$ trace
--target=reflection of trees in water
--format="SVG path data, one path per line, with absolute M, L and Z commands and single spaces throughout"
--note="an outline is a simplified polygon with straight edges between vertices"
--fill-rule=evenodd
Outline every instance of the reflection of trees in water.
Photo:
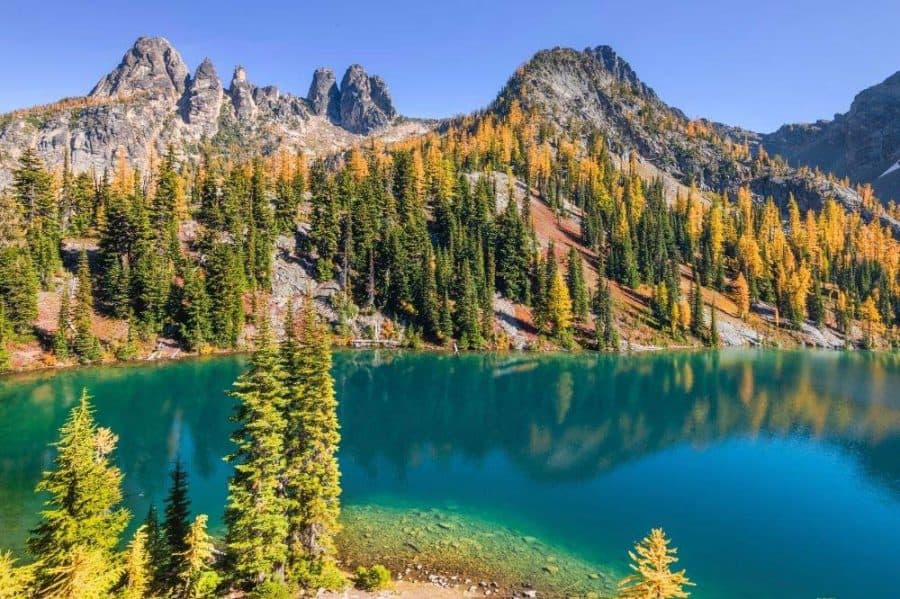
M 15 517 L 19 523 L 32 521 L 42 498 L 34 493 L 34 487 L 43 469 L 51 466 L 52 452 L 48 447 L 57 437 L 59 429 L 84 386 L 94 396 L 98 422 L 120 435 L 120 441 L 115 456 L 116 464 L 125 472 L 124 491 L 127 498 L 141 496 L 161 502 L 167 486 L 166 472 L 178 451 L 191 451 L 186 455 L 196 476 L 207 477 L 219 466 L 221 458 L 229 450 L 228 437 L 232 404 L 223 394 L 240 371 L 240 360 L 190 361 L 154 366 L 92 368 L 7 378 L 0 381 L 0 478 L 0 503 L 5 511 L 4 518 Z
M 890 391 L 900 387 L 900 362 L 892 354 L 749 352 L 659 354 L 640 356 L 592 356 L 526 357 L 414 355 L 375 358 L 372 354 L 341 354 L 336 364 L 339 397 L 348 403 L 342 407 L 343 450 L 364 467 L 373 468 L 377 456 L 387 457 L 400 472 L 426 452 L 440 459 L 454 452 L 477 459 L 492 450 L 502 449 L 533 476 L 543 478 L 582 478 L 679 443 L 706 444 L 734 436 L 803 436 L 819 438 L 851 450 L 874 477 L 896 489 L 900 462 L 882 450 L 896 446 L 900 424 L 900 404 Z

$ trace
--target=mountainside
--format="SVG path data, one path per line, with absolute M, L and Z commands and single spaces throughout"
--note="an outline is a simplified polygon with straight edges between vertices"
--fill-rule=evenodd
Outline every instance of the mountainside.
M 776 131 L 761 137 L 768 151 L 781 155 L 792 164 L 813 166 L 860 183 L 871 183 L 880 200 L 900 200 L 900 71 L 883 81 L 861 92 L 854 99 L 848 112 L 836 115 L 833 120 L 821 120 L 814 123 L 785 125 Z
M 379 76 L 369 76 L 359 64 L 349 67 L 339 87 L 332 69 L 317 69 L 307 99 L 283 92 L 273 86 L 261 87 L 251 83 L 244 68 L 237 66 L 226 89 L 210 59 L 205 59 L 192 74 L 180 55 L 164 37 L 142 37 L 135 42 L 115 69 L 101 78 L 88 95 L 0 116 L 0 187 L 9 181 L 9 171 L 24 148 L 33 147 L 50 167 L 60 165 L 67 149 L 75 172 L 96 169 L 101 172 L 112 165 L 121 151 L 130 164 L 146 169 L 155 153 L 162 154 L 170 143 L 186 155 L 194 155 L 204 141 L 242 156 L 256 152 L 269 153 L 281 147 L 314 152 L 329 152 L 344 148 L 366 136 L 375 135 L 393 139 L 428 130 L 429 124 L 399 118 L 386 84 Z
M 645 167 L 644 176 L 662 176 L 670 191 L 681 185 L 694 185 L 703 190 L 736 192 L 739 187 L 748 186 L 759 201 L 771 195 L 783 209 L 789 197 L 794 196 L 802 210 L 820 208 L 828 198 L 834 198 L 849 209 L 862 212 L 867 218 L 873 217 L 855 189 L 806 169 L 792 168 L 782 162 L 756 160 L 762 136 L 750 131 L 702 120 L 690 120 L 679 110 L 666 104 L 652 89 L 640 80 L 632 68 L 607 45 L 579 51 L 562 47 L 539 52 L 516 72 L 500 93 L 490 109 L 507 112 L 515 100 L 525 111 L 535 111 L 562 129 L 577 127 L 586 141 L 592 131 L 601 134 L 609 149 L 623 160 L 632 152 L 637 152 Z M 881 214 L 881 220 L 900 234 L 900 222 Z M 768 151 L 771 143 L 765 140 L 764 146 Z

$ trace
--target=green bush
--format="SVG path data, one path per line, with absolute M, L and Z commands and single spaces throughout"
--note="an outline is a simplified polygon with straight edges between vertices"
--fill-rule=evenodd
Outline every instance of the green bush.
M 302 588 L 311 589 L 343 590 L 347 585 L 347 580 L 343 573 L 330 561 L 314 563 L 311 564 L 304 559 L 292 572 L 292 576 Z
M 354 582 L 358 589 L 370 591 L 375 591 L 385 589 L 390 586 L 391 578 L 391 573 L 386 567 L 380 564 L 376 564 L 370 568 L 360 567 L 357 569 Z
M 290 599 L 292 596 L 291 590 L 287 584 L 275 581 L 266 581 L 255 588 L 248 596 L 252 599 Z

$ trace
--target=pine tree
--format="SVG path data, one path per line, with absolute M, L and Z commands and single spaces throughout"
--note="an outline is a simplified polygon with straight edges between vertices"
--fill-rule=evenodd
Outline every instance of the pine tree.
M 30 331 L 33 323 L 37 316 L 37 305 L 38 277 L 27 243 L 21 208 L 9 195 L 0 192 L 0 303 L 4 304 L 9 325 L 16 333 L 26 333 Z
M 211 339 L 212 329 L 209 317 L 211 305 L 204 280 L 198 269 L 187 268 L 184 272 L 184 283 L 179 318 L 179 327 L 181 336 L 190 350 L 196 350 L 203 347 Z
M 691 331 L 695 336 L 700 337 L 704 336 L 705 326 L 704 306 L 699 277 L 695 268 L 694 273 L 694 283 L 692 289 L 690 300 L 691 316 Z
M 70 347 L 69 331 L 71 324 L 71 315 L 70 296 L 68 288 L 65 284 L 60 294 L 60 308 L 58 316 L 57 329 L 53 337 L 53 351 L 58 359 L 64 360 L 69 357 Z
M 206 528 L 208 517 L 204 514 L 199 514 L 191 524 L 184 542 L 185 551 L 179 555 L 179 559 L 186 565 L 179 575 L 179 584 L 176 596 L 188 599 L 213 598 L 221 580 L 212 568 L 214 560 L 214 547 Z
M 567 269 L 566 282 L 572 302 L 572 310 L 574 319 L 579 322 L 584 322 L 587 318 L 589 311 L 590 298 L 586 287 L 582 261 L 574 246 L 569 249 L 567 261 Z
M 168 549 L 164 530 L 160 524 L 156 507 L 152 503 L 142 526 L 146 534 L 146 546 L 152 574 L 149 588 L 156 590 L 159 594 L 163 594 L 170 554 Z
M 280 490 L 283 483 L 285 418 L 285 373 L 273 340 L 267 317 L 262 316 L 257 319 L 259 328 L 249 369 L 235 382 L 232 395 L 239 401 L 234 418 L 239 427 L 230 437 L 237 448 L 227 459 L 235 468 L 228 486 L 228 502 L 225 517 L 227 527 L 226 544 L 231 576 L 238 586 L 250 588 L 269 580 L 284 580 L 287 551 L 288 524 L 286 514 L 286 502 Z
M 26 148 L 20 158 L 18 167 L 13 172 L 13 188 L 17 199 L 22 207 L 25 220 L 28 224 L 27 238 L 32 257 L 42 286 L 47 289 L 53 276 L 62 266 L 60 255 L 61 232 L 58 209 L 59 203 L 53 192 L 52 177 L 47 171 L 33 148 Z
M 311 301 L 307 301 L 303 310 L 299 335 L 289 334 L 282 349 L 282 359 L 288 372 L 287 389 L 285 445 L 286 465 L 284 472 L 285 494 L 288 500 L 288 538 L 292 574 L 300 581 L 309 584 L 309 577 L 321 576 L 333 563 L 335 551 L 334 536 L 338 531 L 340 476 L 336 455 L 340 438 L 331 370 L 330 339 L 324 324 L 318 319 Z
M 190 525 L 190 503 L 188 485 L 188 475 L 182 464 L 181 459 L 177 458 L 170 474 L 170 487 L 165 503 L 163 529 L 166 549 L 168 553 L 163 584 L 169 588 L 174 587 L 185 568 L 183 555 L 186 550 L 186 539 Z
M 598 282 L 598 287 L 595 299 L 595 308 L 597 315 L 595 320 L 595 324 L 598 346 L 599 351 L 613 351 L 618 350 L 620 342 L 618 332 L 614 324 L 611 295 L 608 281 L 601 276 Z
M 619 584 L 619 596 L 625 598 L 652 599 L 687 598 L 690 594 L 683 587 L 696 585 L 687 578 L 685 570 L 671 572 L 671 566 L 678 561 L 676 555 L 677 549 L 669 546 L 669 542 L 662 529 L 656 528 L 646 537 L 635 545 L 634 551 L 628 551 L 631 562 L 630 567 L 634 573 L 623 579 Z
M 129 512 L 120 506 L 122 473 L 110 462 L 117 440 L 111 430 L 96 426 L 89 397 L 85 389 L 78 405 L 73 410 L 61 430 L 53 469 L 45 472 L 37 488 L 37 492 L 46 492 L 51 495 L 45 502 L 40 521 L 28 541 L 29 550 L 38 562 L 34 587 L 38 595 L 70 598 L 105 596 L 118 581 L 120 569 L 116 566 L 115 549 L 130 517 Z
M 78 286 L 76 290 L 75 303 L 73 314 L 75 332 L 73 347 L 75 353 L 84 364 L 100 359 L 101 351 L 99 343 L 92 330 L 93 300 L 89 265 L 86 252 L 82 251 L 80 255 L 77 274 Z
M 478 297 L 474 279 L 467 262 L 462 270 L 462 293 L 456 304 L 455 317 L 456 327 L 460 348 L 480 349 L 485 341 L 482 336 Z
M 147 596 L 152 579 L 151 557 L 147 547 L 148 538 L 145 526 L 141 526 L 135 533 L 125 552 L 124 573 L 120 595 L 121 599 L 142 599 Z

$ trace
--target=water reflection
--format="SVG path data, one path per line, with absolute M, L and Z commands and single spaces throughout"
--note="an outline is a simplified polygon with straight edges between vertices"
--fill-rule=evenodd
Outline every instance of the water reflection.
M 415 465 L 423 452 L 446 457 L 456 452 L 479 459 L 494 449 L 502 449 L 533 477 L 556 479 L 583 479 L 675 444 L 706 445 L 735 436 L 812 437 L 848 449 L 880 484 L 900 492 L 900 457 L 896 452 L 900 427 L 900 396 L 891 390 L 900 388 L 900 359 L 894 354 L 735 352 L 723 353 L 569 357 L 430 356 L 425 361 L 413 356 L 353 354 L 335 362 L 339 396 L 348 400 L 342 407 L 344 450 L 354 461 L 372 468 L 380 457 L 387 457 L 399 472 Z
M 344 478 L 347 492 L 363 487 L 386 464 L 401 480 L 425 461 L 460 459 L 482 460 L 498 450 L 533 480 L 581 481 L 680 444 L 702 447 L 734 437 L 814 438 L 842 449 L 880 486 L 900 495 L 900 357 L 895 354 L 755 352 L 666 354 L 639 356 L 524 356 L 339 353 L 334 363 L 343 439 L 341 461 L 361 474 Z M 0 534 L 3 545 L 19 546 L 40 505 L 33 487 L 52 457 L 48 447 L 84 385 L 95 395 L 99 421 L 121 435 L 117 459 L 125 474 L 125 492 L 132 509 L 141 515 L 151 500 L 160 501 L 165 492 L 167 468 L 178 454 L 189 464 L 195 504 L 218 518 L 228 472 L 222 458 L 229 450 L 231 401 L 224 393 L 244 366 L 241 357 L 151 366 L 89 369 L 0 379 Z

